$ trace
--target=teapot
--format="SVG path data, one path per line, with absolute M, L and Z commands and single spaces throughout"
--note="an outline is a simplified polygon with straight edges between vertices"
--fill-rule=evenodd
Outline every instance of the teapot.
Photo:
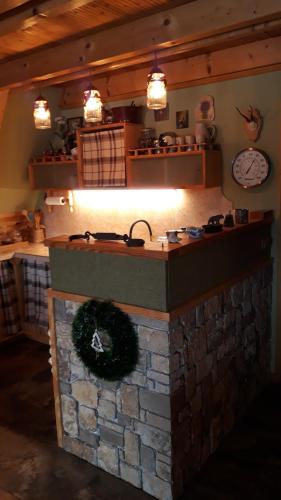
M 196 142 L 197 144 L 206 143 L 210 143 L 214 142 L 216 136 L 217 130 L 215 125 L 205 125 L 207 124 L 201 122 L 197 122 L 195 125 L 195 134 Z

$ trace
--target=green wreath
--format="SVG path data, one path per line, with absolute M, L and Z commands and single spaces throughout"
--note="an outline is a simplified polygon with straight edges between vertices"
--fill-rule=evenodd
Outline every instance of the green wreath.
M 132 323 L 128 315 L 115 306 L 110 302 L 98 302 L 94 300 L 89 300 L 79 307 L 72 324 L 72 338 L 77 356 L 92 373 L 106 380 L 118 380 L 129 374 L 133 371 L 138 360 L 138 339 Z

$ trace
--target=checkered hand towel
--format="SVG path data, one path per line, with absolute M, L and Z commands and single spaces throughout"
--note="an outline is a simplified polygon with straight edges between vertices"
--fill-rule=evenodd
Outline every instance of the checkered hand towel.
M 22 259 L 23 268 L 24 288 L 25 319 L 26 322 L 32 323 L 36 323 L 37 326 L 46 329 L 48 328 L 48 313 L 47 294 L 47 290 L 50 286 L 50 277 L 49 262 L 32 259 Z
M 125 156 L 124 139 L 124 129 L 114 129 L 103 131 L 90 133 L 86 133 L 81 136 L 82 146 L 82 161 L 83 179 L 85 187 L 122 187 L 126 186 Z
M 21 329 L 20 324 L 19 312 L 17 295 L 13 267 L 9 261 L 4 261 L 0 263 L 0 297 L 1 319 L 4 328 L 7 335 L 11 335 L 19 333 Z

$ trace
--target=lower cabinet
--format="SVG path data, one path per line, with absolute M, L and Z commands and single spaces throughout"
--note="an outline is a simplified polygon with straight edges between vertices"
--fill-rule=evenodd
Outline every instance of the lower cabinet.
M 48 258 L 42 257 L 37 257 L 27 256 L 21 259 L 22 287 L 23 312 L 22 317 L 22 321 L 23 333 L 27 336 L 35 340 L 48 343 L 48 306 L 47 291 L 51 284 L 49 262 Z
M 22 332 L 21 326 L 18 295 L 14 267 L 11 260 L 5 260 L 0 262 L 0 343 L 11 339 Z
M 37 257 L 26 255 L 24 257 L 16 256 L 9 260 L 0 262 L 0 342 L 11 340 L 21 333 L 33 339 L 48 344 L 48 308 L 47 291 L 51 284 L 50 277 L 49 260 L 45 257 Z

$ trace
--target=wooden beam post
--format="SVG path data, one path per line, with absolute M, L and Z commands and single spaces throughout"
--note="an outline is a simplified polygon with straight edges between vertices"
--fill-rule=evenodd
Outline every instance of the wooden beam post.
M 4 117 L 4 115 L 6 107 L 9 91 L 9 89 L 5 89 L 1 90 L 0 88 L 0 128 L 1 128 Z

